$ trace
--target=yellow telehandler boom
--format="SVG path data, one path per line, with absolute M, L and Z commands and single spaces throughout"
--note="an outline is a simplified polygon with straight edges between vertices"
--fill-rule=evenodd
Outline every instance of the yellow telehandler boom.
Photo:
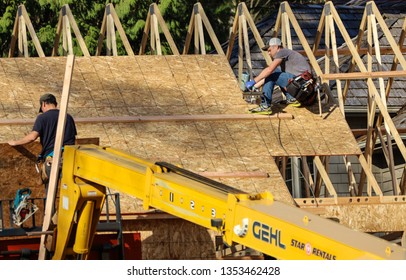
M 151 163 L 117 150 L 91 145 L 65 146 L 56 232 L 56 243 L 52 259 L 63 259 L 73 257 L 86 259 L 90 250 L 95 231 L 106 195 L 106 187 L 141 199 L 145 209 L 155 208 L 189 221 L 209 229 L 217 230 L 223 234 L 224 242 L 229 245 L 236 243 L 246 246 L 278 259 L 348 260 L 353 259 L 406 259 L 406 249 L 398 245 L 368 234 L 352 230 L 335 222 L 274 200 L 270 192 L 250 194 L 209 179 L 167 163 Z

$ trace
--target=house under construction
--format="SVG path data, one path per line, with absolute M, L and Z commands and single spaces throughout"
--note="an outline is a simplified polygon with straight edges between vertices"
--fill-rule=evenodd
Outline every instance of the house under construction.
M 44 200 L 45 190 L 35 167 L 40 144 L 36 142 L 24 146 L 12 147 L 7 144 L 8 140 L 19 138 L 30 132 L 38 109 L 38 98 L 45 92 L 55 93 L 60 101 L 61 110 L 74 116 L 78 130 L 78 144 L 94 144 L 123 151 L 127 154 L 151 162 L 166 162 L 202 177 L 248 194 L 270 193 L 275 201 L 335 224 L 339 224 L 356 232 L 364 232 L 394 244 L 405 246 L 406 212 L 406 149 L 402 137 L 403 132 L 401 114 L 394 120 L 388 111 L 386 103 L 393 85 L 405 81 L 406 73 L 405 47 L 406 23 L 404 14 L 400 33 L 392 34 L 376 4 L 372 1 L 365 4 L 359 32 L 355 38 L 349 35 L 332 1 L 323 6 L 314 40 L 311 46 L 287 1 L 280 6 L 271 35 L 280 37 L 285 48 L 292 48 L 292 36 L 298 39 L 317 77 L 319 86 L 318 101 L 313 106 L 297 108 L 278 104 L 271 116 L 246 114 L 252 106 L 243 95 L 239 84 L 244 71 L 253 76 L 252 44 L 262 49 L 264 41 L 244 3 L 239 4 L 228 44 L 224 50 L 218 41 L 200 3 L 195 4 L 184 49 L 179 52 L 155 3 L 150 6 L 139 54 L 134 54 L 112 4 L 107 4 L 96 54 L 89 54 L 68 5 L 62 7 L 54 48 L 50 56 L 45 55 L 24 6 L 20 6 L 16 17 L 9 57 L 0 59 L 0 158 L 0 258 L 46 258 L 41 252 L 46 237 L 55 234 L 50 227 L 52 199 Z M 225 246 L 218 230 L 221 226 L 215 218 L 211 229 L 160 208 L 145 210 L 143 199 L 111 188 L 108 193 L 88 258 L 169 259 L 260 258 L 265 257 L 260 251 L 236 242 Z M 346 98 L 354 81 L 363 82 L 367 90 L 368 118 L 361 144 L 345 119 Z M 12 206 L 18 189 L 29 187 L 32 192 L 30 198 L 39 209 L 19 227 L 12 222 Z M 389 174 L 384 185 L 374 172 L 373 163 L 377 144 L 382 149 Z M 238 61 L 236 75 L 229 64 L 234 46 L 238 48 Z M 27 29 L 39 57 L 28 57 Z M 115 43 L 118 34 L 128 55 L 118 57 Z M 73 57 L 72 35 L 76 39 L 84 56 Z M 215 47 L 216 54 L 205 54 L 205 34 Z M 167 40 L 173 55 L 162 55 L 160 43 Z M 346 72 L 340 72 L 342 59 L 351 57 Z M 383 57 L 392 64 L 390 70 L 382 69 Z M 269 63 L 272 58 L 263 50 L 261 59 Z M 345 43 L 337 45 L 337 33 Z M 303 222 L 307 226 L 310 216 L 304 215 Z M 335 93 L 330 92 L 332 81 L 336 86 Z M 56 203 L 60 200 L 55 184 Z M 187 54 L 192 46 L 194 54 Z M 386 47 L 381 47 L 382 37 Z

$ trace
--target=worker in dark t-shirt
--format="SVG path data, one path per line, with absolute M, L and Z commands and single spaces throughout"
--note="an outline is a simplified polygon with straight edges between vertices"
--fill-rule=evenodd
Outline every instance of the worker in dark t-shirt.
M 43 114 L 37 115 L 32 131 L 22 138 L 18 140 L 12 140 L 8 142 L 9 145 L 14 146 L 22 145 L 30 143 L 34 141 L 39 137 L 42 148 L 39 158 L 48 164 L 45 164 L 47 176 L 49 177 L 51 164 L 54 151 L 55 140 L 59 115 L 59 109 L 57 109 L 57 102 L 55 96 L 49 92 L 40 97 L 40 107 L 39 112 Z M 74 145 L 77 132 L 75 122 L 71 115 L 67 114 L 65 128 L 63 145 Z

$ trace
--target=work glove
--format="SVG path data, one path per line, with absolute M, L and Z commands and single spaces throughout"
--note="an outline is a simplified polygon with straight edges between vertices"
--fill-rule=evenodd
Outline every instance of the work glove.
M 254 87 L 254 85 L 257 83 L 253 80 L 249 80 L 245 85 L 248 91 L 252 91 Z

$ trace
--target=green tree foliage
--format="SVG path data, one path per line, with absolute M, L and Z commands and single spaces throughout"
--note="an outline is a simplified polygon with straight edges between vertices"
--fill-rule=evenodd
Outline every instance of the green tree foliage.
M 58 0 L 0 0 L 0 57 L 7 57 L 10 46 L 11 37 L 18 7 L 21 4 L 25 5 L 26 9 L 46 56 L 51 56 L 60 10 L 64 4 L 68 4 L 91 55 L 96 53 L 98 39 L 106 4 L 113 3 L 134 53 L 139 52 L 143 32 L 150 4 L 156 2 L 168 28 L 180 52 L 183 48 L 191 15 L 196 1 L 186 0 L 158 0 L 154 1 L 136 0 Z M 201 0 L 200 2 L 220 42 L 226 42 L 228 37 L 237 6 L 240 1 L 234 0 L 223 1 L 213 0 Z M 261 0 L 246 1 L 248 9 L 252 10 L 255 21 L 259 19 L 260 11 L 269 12 L 271 7 L 277 7 L 281 1 Z M 121 40 L 117 32 L 117 47 L 120 55 L 126 54 Z M 210 39 L 206 33 L 205 38 L 207 53 L 213 49 Z M 35 49 L 28 36 L 30 56 L 37 56 Z M 162 35 L 163 53 L 170 53 L 170 49 Z M 76 55 L 82 55 L 74 36 L 74 51 Z

